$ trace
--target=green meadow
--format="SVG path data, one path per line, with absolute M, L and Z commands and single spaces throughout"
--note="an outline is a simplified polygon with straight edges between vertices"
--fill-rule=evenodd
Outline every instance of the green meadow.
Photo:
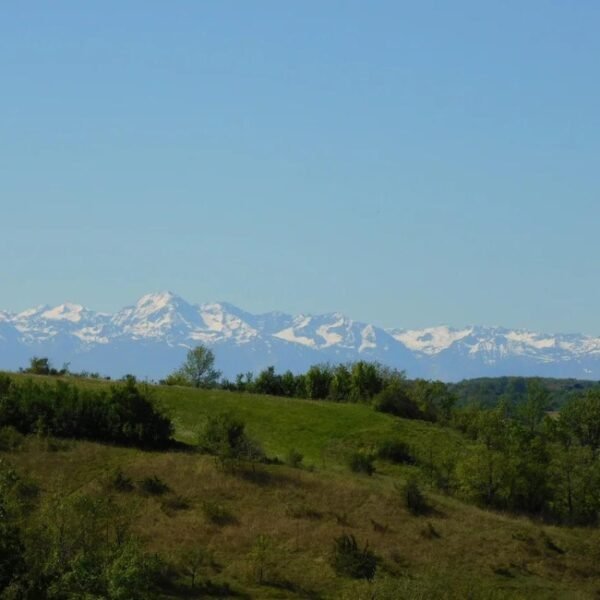
M 27 436 L 18 448 L 0 452 L 1 459 L 40 488 L 39 505 L 28 519 L 34 523 L 44 511 L 52 510 L 69 524 L 68 502 L 75 497 L 97 498 L 109 503 L 113 517 L 126 515 L 131 532 L 147 552 L 160 556 L 165 572 L 155 597 L 164 598 L 240 597 L 245 598 L 346 598 L 350 599 L 507 598 L 597 598 L 600 593 L 600 536 L 597 529 L 548 525 L 539 520 L 486 510 L 441 492 L 431 483 L 426 466 L 429 458 L 477 452 L 475 445 L 455 430 L 422 421 L 402 419 L 373 411 L 368 405 L 289 399 L 213 390 L 152 386 L 151 393 L 172 418 L 180 448 L 148 451 L 86 441 L 56 440 L 38 435 Z M 261 445 L 266 455 L 283 463 L 242 465 L 231 469 L 195 449 L 199 431 L 208 418 L 224 412 L 244 421 L 248 435 Z M 345 533 L 353 536 L 361 548 L 367 545 L 377 558 L 377 574 L 371 581 L 339 575 L 331 566 L 333 540 Z M 386 438 L 406 443 L 417 459 L 417 465 L 398 465 L 376 458 L 372 475 L 350 471 L 347 457 L 356 452 L 373 453 Z M 403 500 L 402 486 L 415 475 L 430 508 L 422 515 L 414 515 Z M 304 457 L 296 468 L 284 463 L 292 448 Z M 165 485 L 157 494 L 143 487 L 151 477 Z M 112 384 L 95 381 L 78 381 L 77 386 L 96 388 Z M 116 473 L 129 485 L 116 486 Z M 196 555 L 204 557 L 192 565 Z

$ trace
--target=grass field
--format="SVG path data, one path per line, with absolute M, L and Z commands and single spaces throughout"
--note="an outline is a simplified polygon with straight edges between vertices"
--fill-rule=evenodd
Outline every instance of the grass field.
M 284 457 L 291 447 L 301 452 L 311 469 L 297 469 L 282 465 L 264 465 L 231 473 L 221 470 L 213 458 L 191 451 L 148 452 L 87 442 L 66 442 L 54 446 L 43 439 L 29 438 L 23 450 L 3 454 L 17 468 L 39 483 L 46 498 L 61 498 L 78 493 L 111 494 L 118 510 L 132 515 L 135 529 L 148 549 L 157 552 L 173 566 L 178 584 L 164 598 L 206 597 L 211 590 L 193 594 L 181 567 L 197 546 L 212 551 L 215 564 L 204 568 L 200 575 L 216 584 L 228 584 L 234 596 L 252 598 L 346 598 L 350 599 L 441 598 L 598 598 L 600 594 L 600 536 L 597 530 L 547 526 L 533 521 L 483 510 L 427 489 L 427 495 L 435 510 L 418 518 L 407 511 L 394 485 L 417 467 L 395 467 L 379 461 L 373 477 L 351 473 L 344 459 L 352 449 L 374 447 L 382 438 L 393 437 L 408 442 L 420 456 L 435 452 L 469 452 L 471 447 L 456 432 L 428 423 L 398 419 L 374 412 L 367 406 L 295 400 L 212 391 L 157 387 L 155 393 L 174 419 L 177 438 L 192 445 L 203 416 L 218 411 L 231 411 L 245 421 L 249 432 L 271 457 Z M 379 558 L 378 576 L 371 584 L 336 576 L 328 561 L 334 537 L 344 532 L 352 533 L 361 544 L 367 543 Z M 118 467 L 135 482 L 156 474 L 170 489 L 162 496 L 147 496 L 136 490 L 128 493 L 108 492 L 108 483 Z M 256 581 L 257 562 L 265 571 L 261 582 Z M 91 381 L 80 385 L 107 385 Z

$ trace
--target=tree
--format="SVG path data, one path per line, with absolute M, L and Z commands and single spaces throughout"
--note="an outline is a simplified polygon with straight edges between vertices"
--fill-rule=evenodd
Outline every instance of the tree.
M 527 395 L 525 401 L 520 404 L 518 411 L 520 417 L 527 431 L 532 435 L 538 429 L 548 409 L 550 395 L 546 388 L 544 388 L 538 380 L 530 380 L 527 384 Z
M 406 386 L 398 382 L 393 382 L 376 395 L 372 401 L 376 411 L 393 414 L 399 417 L 410 419 L 421 419 L 423 415 L 419 408 L 410 397 L 407 392 Z
M 38 375 L 49 375 L 52 368 L 48 358 L 44 357 L 37 357 L 35 356 L 30 359 L 30 366 L 26 370 L 26 372 Z
M 306 396 L 311 399 L 325 399 L 328 395 L 332 377 L 331 370 L 328 365 L 315 365 L 310 367 L 310 368 L 305 375 L 305 380 Z
M 596 390 L 590 390 L 584 395 L 570 400 L 561 411 L 560 421 L 571 436 L 575 438 L 580 445 L 590 447 L 596 457 L 600 450 L 600 391 Z
M 214 369 L 215 357 L 213 351 L 202 345 L 199 345 L 187 352 L 186 360 L 180 369 L 175 372 L 168 378 L 167 382 L 174 381 L 178 384 L 188 385 L 199 388 L 210 388 L 215 386 L 221 375 L 220 371 Z

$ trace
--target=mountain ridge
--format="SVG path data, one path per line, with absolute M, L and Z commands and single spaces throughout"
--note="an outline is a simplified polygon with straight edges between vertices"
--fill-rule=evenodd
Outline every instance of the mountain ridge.
M 293 315 L 277 311 L 253 314 L 227 302 L 192 303 L 169 291 L 143 295 L 137 302 L 111 314 L 91 310 L 79 304 L 68 302 L 56 306 L 42 305 L 16 313 L 0 310 L 0 368 L 13 369 L 24 366 L 33 354 L 47 356 L 57 364 L 69 362 L 73 370 L 91 370 L 118 377 L 127 372 L 153 379 L 162 378 L 180 363 L 189 348 L 202 342 L 214 349 L 219 367 L 228 378 L 240 372 L 256 371 L 269 365 L 298 372 L 317 362 L 342 362 L 362 359 L 373 360 L 405 370 L 410 377 L 436 378 L 451 381 L 472 377 L 511 375 L 570 377 L 600 380 L 600 338 L 581 334 L 548 334 L 526 330 L 472 325 L 460 328 L 443 325 L 418 329 L 386 328 L 355 320 L 339 312 Z

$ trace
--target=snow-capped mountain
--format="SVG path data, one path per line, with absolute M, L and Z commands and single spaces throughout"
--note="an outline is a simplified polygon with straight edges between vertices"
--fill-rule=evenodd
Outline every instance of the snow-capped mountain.
M 600 338 L 575 334 L 550 335 L 521 330 L 473 326 L 456 329 L 444 326 L 421 329 L 387 329 L 355 321 L 340 313 L 295 316 L 277 312 L 254 315 L 227 303 L 192 304 L 170 292 L 145 295 L 134 304 L 114 314 L 98 313 L 77 304 L 67 303 L 54 307 L 44 305 L 18 313 L 0 312 L 0 369 L 15 369 L 26 364 L 32 355 L 48 356 L 57 367 L 68 361 L 72 370 L 94 371 L 113 376 L 133 373 L 141 377 L 160 379 L 179 365 L 188 349 L 200 343 L 208 345 L 215 351 L 218 366 L 228 378 L 241 372 L 256 371 L 270 365 L 299 372 L 318 362 L 336 363 L 362 359 L 377 361 L 406 371 L 409 376 L 455 381 L 467 377 L 505 375 L 536 375 L 600 379 Z

